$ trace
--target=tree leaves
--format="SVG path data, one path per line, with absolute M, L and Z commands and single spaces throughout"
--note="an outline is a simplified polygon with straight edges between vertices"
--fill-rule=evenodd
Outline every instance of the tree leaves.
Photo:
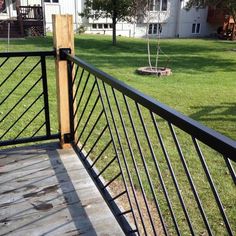
M 90 18 L 94 17 L 98 19 L 98 18 L 102 18 L 111 17 L 112 19 L 112 16 L 116 15 L 118 21 L 122 20 L 127 21 L 131 21 L 135 20 L 135 18 L 141 14 L 146 14 L 147 4 L 148 4 L 148 0 L 118 0 L 120 1 L 114 0 L 85 0 L 85 7 L 84 12 L 80 14 L 84 17 Z
M 85 0 L 85 6 L 84 11 L 80 14 L 82 17 L 98 19 L 101 18 L 110 18 L 112 19 L 113 29 L 113 45 L 117 44 L 116 43 L 116 24 L 118 21 L 122 21 L 133 22 L 137 21 L 139 17 L 145 15 L 147 11 L 148 1 L 150 0 Z
M 187 9 L 190 9 L 192 7 L 204 7 L 208 6 L 224 9 L 229 13 L 227 14 L 231 15 L 234 19 L 235 22 L 236 20 L 236 0 L 189 0 L 186 6 Z

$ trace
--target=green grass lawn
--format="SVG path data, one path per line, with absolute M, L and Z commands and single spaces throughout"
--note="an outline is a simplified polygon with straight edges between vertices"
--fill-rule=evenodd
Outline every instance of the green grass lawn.
M 146 44 L 145 40 L 120 38 L 118 42 L 118 46 L 114 48 L 110 44 L 110 38 L 97 37 L 103 39 L 100 42 L 92 36 L 83 36 L 76 39 L 76 51 L 79 56 L 84 59 L 119 79 L 177 110 L 236 140 L 236 103 L 235 99 L 236 91 L 236 52 L 230 50 L 236 47 L 236 43 L 228 41 L 200 40 L 193 40 L 189 39 L 179 40 L 162 40 L 161 45 L 163 50 L 170 58 L 170 62 L 168 66 L 173 70 L 173 76 L 158 78 L 154 76 L 139 76 L 134 71 L 139 67 L 147 65 Z M 162 61 L 159 65 L 165 65 L 165 58 L 161 57 Z M 153 50 L 155 53 L 155 46 Z
M 77 35 L 75 41 L 76 55 L 106 72 L 177 110 L 233 139 L 236 139 L 236 65 L 236 42 L 201 39 L 162 39 L 161 44 L 162 49 L 170 58 L 168 65 L 173 71 L 173 75 L 167 77 L 145 76 L 137 75 L 135 71 L 138 67 L 147 66 L 146 40 L 142 39 L 119 38 L 117 47 L 111 46 L 111 37 L 95 35 Z M 204 174 L 193 146 L 188 145 L 191 141 L 188 136 L 177 130 L 189 167 L 196 185 L 201 189 L 200 194 L 209 215 L 209 219 L 213 226 L 213 231 L 218 235 L 226 234 L 220 218 L 213 218 L 219 213 L 216 204 L 211 203 L 212 194 L 208 192 L 209 187 L 205 182 Z M 226 168 L 221 167 L 225 162 L 213 151 L 203 147 L 208 154 L 207 160 L 225 205 L 228 211 L 232 225 L 236 218 L 235 200 L 236 198 L 235 187 L 230 179 Z M 189 211 L 195 219 L 193 223 L 196 228 L 197 235 L 204 235 L 205 231 L 202 228 L 203 223 L 200 218 L 195 212 L 196 206 L 193 202 L 193 196 L 190 191 L 186 177 L 183 173 L 183 169 L 178 158 L 177 150 L 173 148 L 173 141 L 167 131 L 163 131 L 163 137 L 168 151 Z M 156 140 L 150 118 L 146 110 L 142 109 L 156 154 L 160 159 L 158 160 L 172 201 L 176 202 L 177 197 L 165 162 L 160 151 L 160 147 Z M 11 41 L 10 51 L 52 50 L 52 36 L 38 39 L 15 40 Z M 52 59 L 47 62 L 49 70 L 48 74 L 51 97 L 50 102 L 52 108 L 53 122 L 53 130 L 56 130 L 56 108 L 54 70 L 54 63 Z M 188 236 L 189 232 L 178 202 L 172 206 L 178 212 L 177 217 L 183 234 Z M 151 175 L 155 181 L 157 177 L 148 148 L 144 144 L 143 151 L 148 163 Z M 149 199 L 152 199 L 140 158 L 138 164 Z M 135 120 L 138 133 L 142 144 L 146 143 L 140 123 Z M 168 216 L 168 211 L 164 197 L 160 196 L 160 201 L 164 214 Z M 137 146 L 131 131 L 129 133 L 135 154 L 139 156 Z M 168 130 L 167 124 L 158 117 L 156 117 L 162 130 Z M 0 41 L 0 51 L 4 51 L 6 47 L 6 41 Z M 160 56 L 160 66 L 164 66 L 167 58 Z M 0 93 L 2 97 L 7 93 L 12 85 Z M 127 120 L 127 113 L 124 108 L 124 103 L 120 104 Z M 155 53 L 156 42 L 152 40 L 152 49 Z M 154 186 L 158 191 L 161 185 L 156 181 Z M 107 178 L 113 174 L 111 169 L 107 174 Z M 138 186 L 138 181 L 134 178 L 134 183 Z M 131 130 L 130 123 L 126 129 Z M 125 140 L 123 132 L 120 137 Z M 137 116 L 134 110 L 133 116 Z M 119 119 L 116 111 L 116 119 Z M 98 169 L 102 168 L 98 163 Z M 132 164 L 129 158 L 128 163 Z
M 111 45 L 111 38 L 106 36 L 80 35 L 75 38 L 76 55 L 117 78 L 151 96 L 177 110 L 231 138 L 236 139 L 236 103 L 235 99 L 236 91 L 236 53 L 234 49 L 236 48 L 236 42 L 201 39 L 163 39 L 161 42 L 161 48 L 170 58 L 168 65 L 173 70 L 173 76 L 158 78 L 154 76 L 141 76 L 136 74 L 135 70 L 139 67 L 147 65 L 146 40 L 140 39 L 118 38 L 118 44 L 116 48 Z M 48 50 L 52 49 L 52 37 L 50 36 L 40 39 L 31 39 L 11 41 L 10 51 L 33 50 Z M 0 41 L 0 51 L 4 51 L 6 47 L 6 41 Z M 166 59 L 163 55 L 160 60 L 160 65 L 166 65 Z M 152 41 L 152 49 L 155 55 L 156 42 Z

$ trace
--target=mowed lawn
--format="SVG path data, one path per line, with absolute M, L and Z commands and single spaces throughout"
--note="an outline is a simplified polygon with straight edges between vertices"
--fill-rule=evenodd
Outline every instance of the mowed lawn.
M 233 139 L 236 139 L 236 66 L 236 42 L 228 41 L 201 39 L 165 39 L 161 40 L 161 48 L 168 58 L 162 55 L 160 58 L 160 66 L 166 65 L 172 69 L 173 75 L 169 77 L 143 76 L 137 75 L 135 71 L 139 67 L 148 66 L 147 53 L 147 44 L 145 39 L 138 39 L 118 37 L 118 45 L 115 47 L 111 45 L 111 38 L 107 36 L 93 35 L 76 35 L 75 40 L 76 55 L 117 78 L 151 96 L 177 110 Z M 10 51 L 39 50 L 52 50 L 52 36 L 44 38 L 20 40 L 11 40 Z M 153 65 L 155 60 L 156 44 L 156 40 L 152 40 Z M 7 47 L 6 41 L 0 41 L 0 51 L 5 51 Z
M 135 39 L 119 37 L 117 47 L 111 46 L 111 37 L 98 35 L 76 35 L 75 40 L 76 55 L 104 71 L 145 93 L 163 103 L 235 140 L 236 137 L 236 42 L 202 39 L 161 39 L 161 49 L 168 57 L 160 55 L 160 66 L 166 65 L 172 69 L 173 73 L 170 77 L 144 76 L 136 75 L 136 68 L 148 65 L 147 52 L 147 43 L 145 39 Z M 190 171 L 197 186 L 200 190 L 199 194 L 206 208 L 214 232 L 218 235 L 225 235 L 224 225 L 218 211 L 212 194 L 209 190 L 201 165 L 197 158 L 193 145 L 190 147 L 191 140 L 179 131 L 178 133 L 184 145 L 183 151 L 186 155 Z M 213 151 L 203 147 L 204 151 L 208 154 L 207 159 L 214 178 L 220 188 L 220 193 L 235 233 L 236 227 L 234 223 L 236 219 L 236 197 L 235 186 L 230 178 L 228 171 L 224 166 L 224 160 Z M 166 130 L 164 133 L 166 145 L 178 179 L 180 188 L 186 201 L 189 212 L 195 219 L 193 223 L 196 228 L 197 235 L 205 235 L 207 231 L 203 230 L 203 222 L 197 213 L 192 194 L 177 152 L 173 147 L 173 141 Z M 153 141 L 155 150 L 159 148 L 158 154 L 160 167 L 164 177 L 173 205 L 183 235 L 189 235 L 188 227 L 180 205 L 175 204 L 178 200 L 165 162 L 160 153 L 159 144 Z M 10 51 L 52 50 L 52 36 L 41 38 L 11 41 Z M 56 113 L 55 78 L 54 71 L 54 62 L 51 58 L 47 63 L 48 67 L 49 91 L 51 97 L 50 101 L 53 115 Z M 160 203 L 171 233 L 173 227 L 168 216 L 169 212 L 164 197 L 160 196 Z M 151 156 L 145 155 L 150 173 L 154 180 L 158 179 Z M 0 51 L 6 51 L 6 41 L 0 41 Z M 155 52 L 157 43 L 154 39 L 151 43 L 153 55 Z M 149 192 L 148 181 L 143 177 L 145 191 Z M 145 176 L 140 159 L 138 160 L 141 175 Z M 106 180 L 113 175 L 112 170 L 105 176 Z M 154 187 L 159 191 L 160 186 L 157 180 Z M 143 148 L 145 154 L 149 152 L 147 145 Z M 53 122 L 53 132 L 57 129 L 56 122 Z M 134 152 L 138 159 L 139 156 L 136 146 Z M 166 128 L 164 122 L 160 120 L 160 125 Z M 134 147 L 136 142 L 131 137 L 131 141 Z M 155 133 L 150 127 L 149 131 L 151 135 Z M 134 177 L 134 185 L 138 186 L 137 181 Z M 152 200 L 152 196 L 148 192 L 148 198 Z M 52 119 L 56 121 L 56 114 Z M 144 137 L 141 143 L 145 143 Z M 153 58 L 155 62 L 155 54 Z M 130 166 L 131 161 L 128 160 Z

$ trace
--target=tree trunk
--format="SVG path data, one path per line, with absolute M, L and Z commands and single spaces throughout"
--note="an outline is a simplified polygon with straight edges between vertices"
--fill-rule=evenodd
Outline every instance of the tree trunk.
M 115 46 L 116 46 L 117 41 L 116 38 L 116 18 L 114 15 L 112 18 L 113 31 L 112 34 L 112 45 Z
M 112 38 L 112 42 L 113 46 L 116 46 L 117 41 L 116 38 L 116 31 L 117 15 L 117 0 L 112 0 L 113 5 L 112 20 L 113 27 Z

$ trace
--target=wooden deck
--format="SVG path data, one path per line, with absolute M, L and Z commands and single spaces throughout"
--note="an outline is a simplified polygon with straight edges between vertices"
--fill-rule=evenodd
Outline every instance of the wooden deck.
M 63 150 L 59 149 L 58 145 L 54 143 L 27 147 L 4 150 L 0 150 L 0 235 L 34 236 L 35 235 L 64 235 L 68 236 L 75 235 L 123 235 L 122 231 L 100 194 L 93 182 L 84 168 L 81 162 L 72 149 Z

